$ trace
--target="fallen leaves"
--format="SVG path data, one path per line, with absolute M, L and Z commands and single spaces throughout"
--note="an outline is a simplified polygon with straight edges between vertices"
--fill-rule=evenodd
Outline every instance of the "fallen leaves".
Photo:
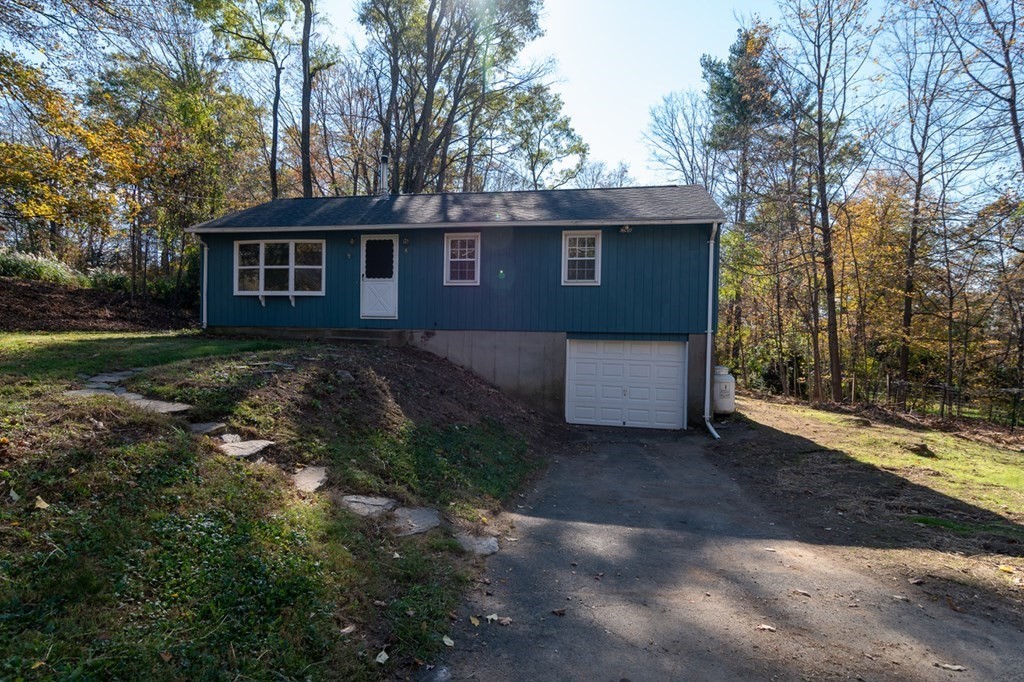
M 760 624 L 755 628 L 760 631 L 775 632 L 777 631 L 775 627 L 767 624 Z
M 445 635 L 446 636 L 443 636 L 442 640 L 445 645 L 449 647 L 454 647 L 455 643 L 454 642 L 449 636 Z
M 953 664 L 941 663 L 935 662 L 934 666 L 945 670 L 957 672 L 961 672 L 966 671 L 966 667 L 959 665 Z
M 470 616 L 469 620 L 474 627 L 479 627 L 480 623 L 480 620 L 475 616 Z
M 563 617 L 564 617 L 566 613 L 566 609 L 564 608 L 559 608 L 551 610 L 551 613 L 556 616 Z
M 36 496 L 34 503 L 34 508 L 38 510 L 43 510 L 47 509 L 51 506 L 46 502 L 39 496 Z
M 173 655 L 168 651 L 160 652 L 160 657 L 165 663 L 169 663 L 173 659 Z
M 1016 569 L 1011 565 L 1002 564 L 998 566 L 998 570 L 1002 572 L 1009 573 L 1014 573 Z
M 488 623 L 496 622 L 502 626 L 507 626 L 511 625 L 512 621 L 511 617 L 501 617 L 496 613 L 488 615 L 485 618 Z

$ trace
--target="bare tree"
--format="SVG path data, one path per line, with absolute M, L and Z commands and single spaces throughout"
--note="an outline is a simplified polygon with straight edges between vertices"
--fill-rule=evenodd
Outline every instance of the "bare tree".
M 710 103 L 704 96 L 694 91 L 672 93 L 664 97 L 661 103 L 651 108 L 649 129 L 643 134 L 651 149 L 651 158 L 656 164 L 678 177 L 682 182 L 703 186 L 715 197 L 721 199 L 719 192 L 724 166 L 723 155 L 713 143 L 713 121 Z
M 1024 138 L 1022 134 L 1022 112 L 1018 82 L 1024 69 L 1024 42 L 1018 35 L 1022 21 L 1020 0 L 975 0 L 971 2 L 932 0 L 939 21 L 955 47 L 960 64 L 973 84 L 976 94 L 988 99 L 992 110 L 990 124 L 1004 139 L 1008 147 L 1015 151 L 1020 170 L 1024 174 Z
M 885 43 L 888 59 L 883 63 L 893 104 L 882 125 L 889 133 L 879 137 L 881 157 L 910 183 L 911 203 L 907 228 L 902 279 L 902 304 L 898 358 L 898 379 L 905 383 L 908 378 L 919 252 L 935 211 L 929 209 L 928 191 L 939 177 L 950 179 L 975 163 L 983 149 L 984 138 L 971 133 L 977 124 L 978 111 L 960 93 L 964 73 L 954 44 L 931 9 L 913 1 L 898 10 L 887 25 Z M 946 194 L 933 192 L 933 197 Z
M 571 184 L 578 188 L 606 188 L 625 187 L 635 184 L 635 180 L 630 176 L 628 163 L 621 162 L 612 169 L 604 161 L 585 161 Z

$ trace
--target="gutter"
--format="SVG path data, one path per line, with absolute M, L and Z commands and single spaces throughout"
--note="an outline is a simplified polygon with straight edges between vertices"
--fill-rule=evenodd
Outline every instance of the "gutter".
M 208 245 L 201 237 L 199 240 L 202 247 L 203 256 L 202 261 L 201 299 L 201 326 L 204 331 L 207 327 L 207 303 L 208 281 Z
M 709 433 L 715 440 L 719 440 L 720 436 L 712 426 L 712 363 L 713 341 L 712 333 L 713 329 L 714 310 L 715 242 L 720 225 L 718 222 L 712 224 L 709 242 L 708 263 L 708 294 L 706 344 L 706 364 L 705 387 L 704 420 L 705 426 Z

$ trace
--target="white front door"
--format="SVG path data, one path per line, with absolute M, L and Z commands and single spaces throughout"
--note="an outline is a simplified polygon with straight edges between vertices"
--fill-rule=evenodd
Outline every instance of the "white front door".
M 397 319 L 398 313 L 398 235 L 363 235 L 361 241 L 361 285 L 360 290 L 361 318 Z
M 667 429 L 679 429 L 684 427 L 684 408 L 686 397 L 686 344 L 682 342 L 631 341 L 623 340 L 569 340 L 567 345 L 566 392 L 566 419 L 568 423 Z

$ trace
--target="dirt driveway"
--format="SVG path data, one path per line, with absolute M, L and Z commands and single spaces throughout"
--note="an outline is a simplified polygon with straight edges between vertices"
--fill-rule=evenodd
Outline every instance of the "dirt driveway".
M 839 548 L 803 541 L 779 518 L 767 512 L 727 472 L 711 463 L 703 433 L 679 435 L 631 430 L 588 430 L 555 462 L 543 480 L 500 522 L 508 524 L 500 553 L 489 559 L 483 578 L 459 613 L 450 654 L 430 674 L 434 680 L 640 680 L 813 678 L 937 680 L 1024 680 L 1024 631 L 979 614 L 959 613 L 927 599 L 919 586 L 845 562 Z M 485 620 L 490 613 L 512 620 L 507 626 Z

